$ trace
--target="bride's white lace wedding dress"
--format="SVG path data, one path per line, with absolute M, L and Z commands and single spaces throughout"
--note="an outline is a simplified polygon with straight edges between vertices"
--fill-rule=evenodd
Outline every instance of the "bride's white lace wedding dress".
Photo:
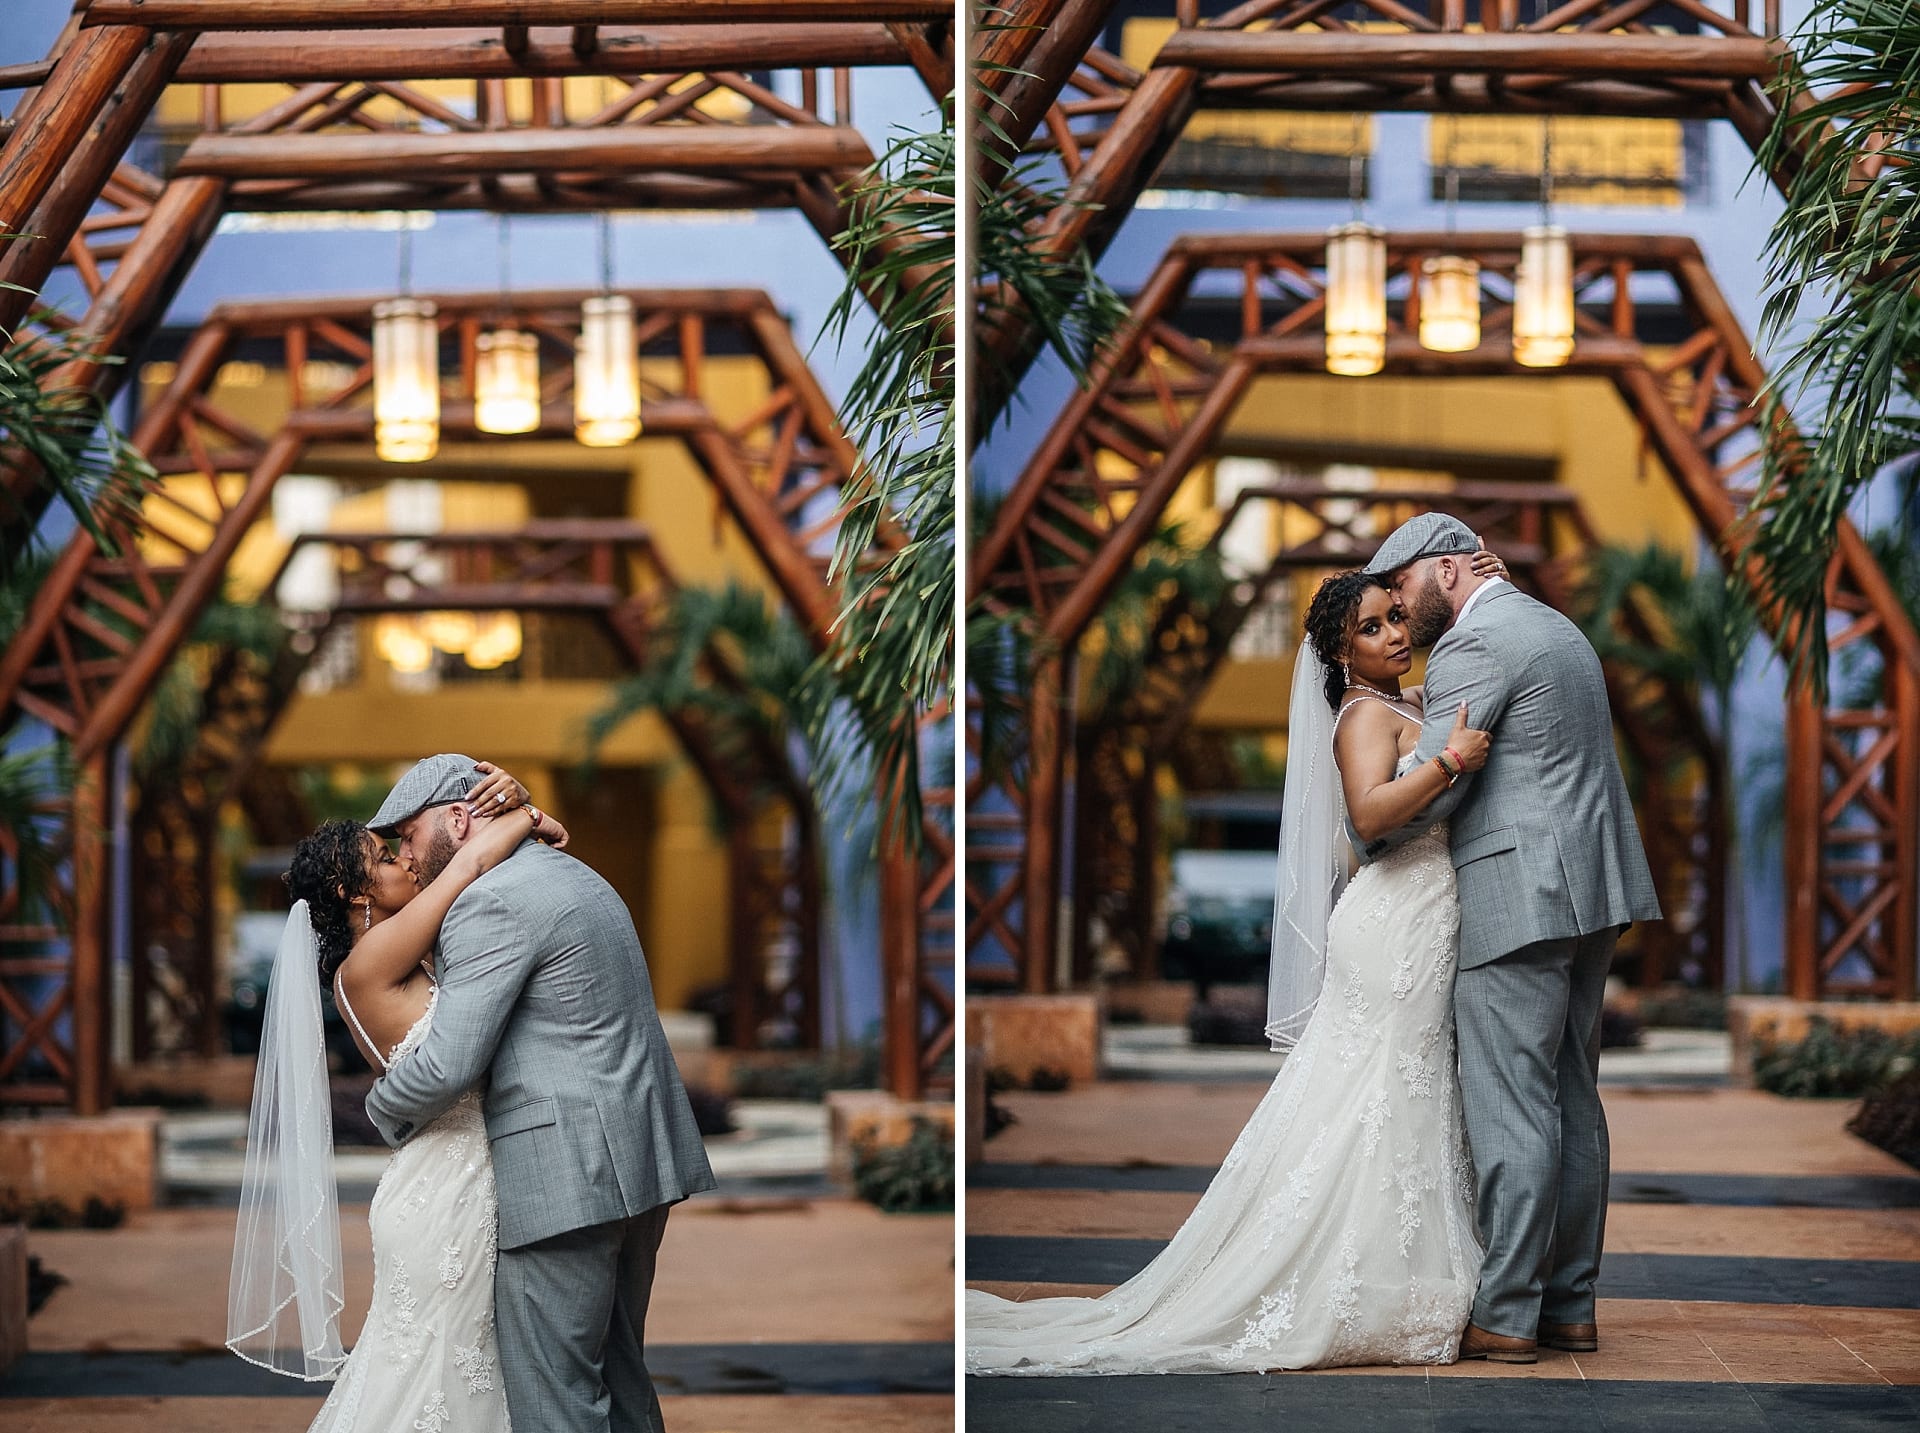
M 1324 984 L 1308 1026 L 1197 1206 L 1166 1249 L 1129 1282 L 1099 1298 L 1047 1298 L 1018 1303 L 970 1290 L 966 1303 L 967 1365 L 971 1373 L 1038 1375 L 1232 1372 L 1349 1365 L 1451 1363 L 1470 1314 L 1482 1253 L 1474 1228 L 1474 1185 L 1459 1102 L 1451 1001 L 1460 920 L 1446 828 L 1443 824 L 1358 871 L 1334 910 L 1328 929 Z
M 493 1279 L 497 1255 L 498 1216 L 493 1171 L 480 1093 L 468 1090 L 453 1106 L 411 1137 L 395 1152 L 379 1181 L 369 1212 L 376 1277 L 372 1302 L 358 1340 L 309 1433 L 509 1433 L 509 1418 L 495 1341 Z M 438 994 L 432 990 L 426 1010 L 386 1058 L 389 1068 L 411 1055 L 427 1035 Z

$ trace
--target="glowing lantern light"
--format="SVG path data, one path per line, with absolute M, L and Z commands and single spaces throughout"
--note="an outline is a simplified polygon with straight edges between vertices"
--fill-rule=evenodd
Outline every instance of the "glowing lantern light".
M 1385 274 L 1387 253 L 1381 231 L 1358 220 L 1329 230 L 1327 247 L 1326 330 L 1326 368 L 1332 374 L 1362 377 L 1379 372 L 1384 365 L 1386 322 Z
M 1466 352 L 1477 348 L 1480 338 L 1480 316 L 1479 267 L 1477 262 L 1449 255 L 1425 259 L 1421 268 L 1419 341 L 1424 348 L 1437 352 Z
M 604 294 L 585 300 L 582 306 L 582 329 L 575 355 L 575 431 L 578 442 L 591 447 L 615 447 L 631 442 L 642 432 L 637 352 L 632 305 L 624 295 Z
M 522 654 L 523 634 L 518 614 L 510 612 L 487 613 L 478 620 L 476 632 L 465 648 L 464 657 L 468 665 L 478 670 L 492 670 L 517 659 Z
M 476 343 L 477 356 L 475 373 L 476 427 L 482 432 L 494 434 L 518 434 L 534 431 L 540 422 L 541 396 L 539 386 L 538 343 L 533 333 L 506 329 L 481 334 Z
M 1571 255 L 1566 230 L 1554 225 L 1535 225 L 1524 230 L 1521 256 L 1516 276 L 1513 327 L 1513 355 L 1516 362 L 1529 367 L 1565 366 L 1573 353 L 1575 332 Z
M 397 673 L 416 675 L 426 672 L 434 662 L 435 646 L 424 634 L 417 620 L 403 614 L 386 614 L 378 619 L 374 636 L 375 648 L 383 660 Z
M 438 448 L 440 400 L 436 309 L 430 301 L 402 297 L 386 301 L 374 307 L 373 362 L 376 454 L 383 461 L 412 463 L 431 460 Z

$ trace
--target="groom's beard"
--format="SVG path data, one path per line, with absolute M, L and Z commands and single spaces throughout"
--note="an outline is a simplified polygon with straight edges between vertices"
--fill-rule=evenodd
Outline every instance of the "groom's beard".
M 423 889 L 441 874 L 454 857 L 458 848 L 445 828 L 441 827 L 434 832 L 416 863 L 417 885 Z
M 1453 620 L 1453 610 L 1435 575 L 1430 572 L 1424 583 L 1419 587 L 1407 609 L 1406 621 L 1409 643 L 1416 648 L 1429 648 L 1447 631 Z

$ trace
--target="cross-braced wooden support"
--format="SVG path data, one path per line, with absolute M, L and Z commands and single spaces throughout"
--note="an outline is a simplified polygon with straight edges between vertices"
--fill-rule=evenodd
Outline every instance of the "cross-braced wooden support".
M 90 10 L 61 36 L 49 61 L 0 75 L 0 83 L 27 87 L 0 151 L 0 228 L 30 235 L 1 246 L 1 328 L 14 331 L 57 264 L 71 264 L 89 300 L 79 320 L 43 315 L 46 325 L 70 330 L 78 355 L 52 382 L 111 396 L 125 368 L 98 360 L 137 353 L 225 210 L 481 208 L 506 212 L 588 211 L 610 207 L 796 207 L 829 241 L 846 226 L 843 189 L 873 157 L 851 122 L 853 68 L 911 64 L 939 99 L 953 87 L 950 19 L 927 6 L 769 7 L 781 18 L 759 26 L 745 7 L 682 5 L 688 20 L 636 27 L 602 4 L 559 45 L 515 22 L 485 29 L 487 7 L 308 7 L 311 18 L 289 28 L 287 7 L 252 7 L 251 33 L 199 33 L 189 25 L 224 26 L 218 11 L 189 4 L 177 25 L 156 13 L 113 25 Z M 161 136 L 179 154 L 163 180 L 124 162 L 128 144 L 170 82 L 200 84 L 196 120 Z M 17 548 L 46 501 L 33 473 L 0 462 L 12 502 L 0 536 Z M 286 90 L 262 108 L 260 86 Z
M 171 386 L 151 404 L 135 437 L 168 483 L 151 497 L 135 528 L 119 525 L 120 552 L 109 556 L 82 533 L 62 553 L 14 642 L 0 656 L 0 707 L 42 720 L 69 742 L 82 772 L 98 771 L 220 582 L 241 540 L 265 514 L 273 486 L 313 441 L 363 441 L 371 435 L 371 299 L 222 305 L 185 346 Z M 824 570 L 838 525 L 837 498 L 857 459 L 781 316 L 764 293 L 749 290 L 631 291 L 644 368 L 643 415 L 649 433 L 681 439 L 812 639 L 823 646 L 836 611 Z M 76 803 L 72 950 L 55 958 L 59 979 L 32 968 L 39 1003 L 24 994 L 0 1047 L 9 1069 L 25 1060 L 27 1032 L 55 1077 L 36 1081 L 37 1098 L 71 1098 L 82 1110 L 100 1106 L 103 1084 L 82 1098 L 80 1044 L 97 1063 L 97 1032 L 76 1013 L 102 1009 L 104 887 L 98 883 L 98 835 Z M 571 433 L 570 357 L 584 292 L 515 295 L 513 316 L 549 350 L 541 433 Z M 290 411 L 278 432 L 263 434 L 220 406 L 211 391 L 221 361 L 239 343 L 272 355 L 289 384 Z M 498 294 L 436 296 L 448 354 L 457 354 L 455 392 L 442 408 L 444 430 L 472 432 L 475 341 L 481 324 L 499 313 Z M 882 953 L 892 979 L 921 984 L 921 931 L 940 901 L 937 870 L 905 876 L 889 896 Z M 705 360 L 720 329 L 767 370 L 770 394 L 752 413 L 726 421 L 706 402 Z M 903 1070 L 919 1071 L 921 1050 L 951 1043 L 951 1008 L 943 1025 L 917 1010 L 914 1022 L 888 1031 Z M 76 1010 L 65 1045 L 56 1032 L 69 1002 Z M 616 627 L 630 647 L 644 632 L 629 620 Z M 885 860 L 911 872 L 912 857 L 896 849 Z M 338 375 L 324 390 L 315 388 L 315 373 Z M 95 799 L 86 783 L 76 801 Z
M 1778 1 L 1711 0 L 1672 9 L 1673 25 L 1652 29 L 1645 0 L 1571 0 L 1525 21 L 1518 0 L 1470 6 L 1463 0 L 1357 0 L 1336 7 L 1321 0 L 1248 0 L 1203 18 L 1198 0 L 1170 0 L 1161 13 L 1177 26 L 1143 69 L 1091 43 L 1113 10 L 1112 0 L 1015 0 L 976 47 L 1023 72 L 997 82 L 1004 99 L 993 118 L 1026 155 L 1055 160 L 1063 197 L 1033 240 L 1049 253 L 1102 253 L 1193 116 L 1207 109 L 1627 116 L 1729 120 L 1756 153 L 1776 122 L 1779 80 L 1794 63 L 1781 35 Z M 976 341 L 991 346 L 976 392 L 973 432 L 986 433 L 1008 396 L 996 375 L 1017 375 L 1038 349 L 1039 333 L 1014 295 L 990 288 L 982 293 Z M 1004 142 L 977 131 L 976 154 L 1003 163 Z M 1783 188 L 1799 159 L 1790 145 L 1769 177 Z M 1864 178 L 1882 162 L 1868 147 L 1860 162 Z
M 971 599 L 1023 622 L 1034 652 L 1024 748 L 1015 764 L 1017 800 L 987 807 L 996 834 L 968 864 L 969 979 L 1046 988 L 1056 959 L 1057 853 L 1069 741 L 1062 720 L 1075 645 L 1194 467 L 1219 449 L 1237 406 L 1259 376 L 1324 369 L 1324 238 L 1311 236 L 1200 237 L 1177 242 L 1140 292 L 1132 317 L 1087 387 L 1069 402 L 1000 508 L 995 528 L 971 556 Z M 1920 640 L 1858 533 L 1844 526 L 1829 588 L 1843 621 L 1832 644 L 1869 652 L 1885 674 L 1880 696 L 1866 709 L 1820 708 L 1801 698 L 1789 711 L 1788 985 L 1796 995 L 1852 993 L 1904 997 L 1914 990 L 1917 895 L 1913 844 L 1920 825 Z M 1738 526 L 1761 453 L 1757 399 L 1766 377 L 1691 239 L 1580 235 L 1573 240 L 1579 340 L 1567 372 L 1607 378 L 1637 420 L 1705 535 L 1744 573 Z M 1552 376 L 1514 363 L 1508 354 L 1517 236 L 1415 234 L 1389 239 L 1390 311 L 1386 371 L 1431 376 Z M 1481 262 L 1484 319 L 1481 347 L 1467 354 L 1435 354 L 1418 346 L 1407 296 L 1421 259 L 1446 250 Z M 1658 349 L 1645 341 L 1637 318 L 1643 304 L 1663 301 L 1684 316 L 1685 336 Z M 969 797 L 986 802 L 984 774 Z M 1228 316 L 1224 338 L 1208 314 Z

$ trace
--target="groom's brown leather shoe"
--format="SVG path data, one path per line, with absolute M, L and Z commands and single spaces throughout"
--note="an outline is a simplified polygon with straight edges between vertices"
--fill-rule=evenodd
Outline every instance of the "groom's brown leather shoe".
M 1492 1362 L 1511 1364 L 1532 1364 L 1537 1362 L 1537 1340 L 1505 1336 L 1492 1333 L 1470 1323 L 1462 1338 L 1458 1356 L 1459 1360 L 1487 1359 Z
M 1556 1350 L 1572 1352 L 1596 1352 L 1598 1347 L 1597 1325 L 1593 1323 L 1560 1323 L 1541 1321 L 1538 1331 L 1538 1342 Z

